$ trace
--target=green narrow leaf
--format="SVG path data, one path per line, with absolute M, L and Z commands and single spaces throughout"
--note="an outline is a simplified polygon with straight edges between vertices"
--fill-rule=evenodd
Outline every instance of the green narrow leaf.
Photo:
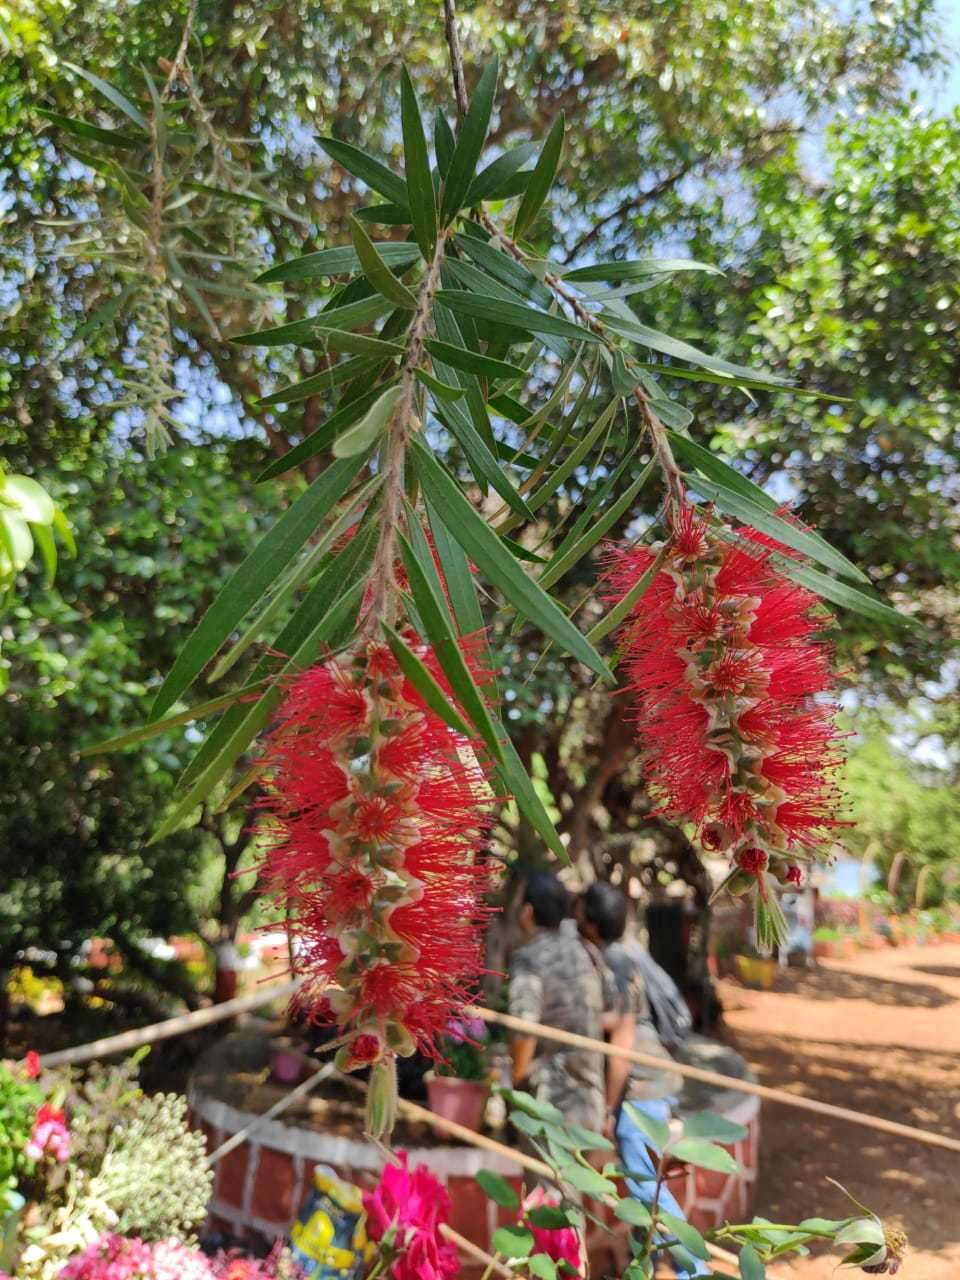
M 689 271 L 699 271 L 722 276 L 723 271 L 713 265 L 686 259 L 652 257 L 638 260 L 631 260 L 596 264 L 559 272 L 566 281 L 600 282 L 618 283 L 642 278 L 651 275 Z
M 753 499 L 716 482 L 701 477 L 685 476 L 687 483 L 696 492 L 715 503 L 720 510 L 804 556 L 849 577 L 853 572 L 860 581 L 868 581 L 865 575 L 825 541 L 814 536 L 772 512 Z
M 700 1232 L 684 1219 L 669 1213 L 662 1209 L 658 1209 L 658 1221 L 664 1224 L 686 1250 L 697 1258 L 704 1260 L 708 1259 L 710 1255 L 704 1239 Z
M 664 561 L 667 548 L 663 547 L 650 566 L 620 602 L 605 614 L 603 618 L 587 633 L 587 637 L 593 644 L 597 643 L 626 620 L 636 604 L 649 588 Z
M 524 143 L 500 156 L 482 170 L 471 183 L 464 202 L 465 207 L 471 208 L 485 200 L 503 197 L 502 187 L 537 151 L 537 145 L 533 143 Z
M 557 582 L 598 543 L 630 507 L 652 472 L 655 464 L 651 461 L 612 506 L 590 522 L 588 530 L 566 547 L 562 544 L 538 580 L 545 591 Z
M 160 717 L 190 685 L 230 633 L 273 582 L 336 503 L 341 500 L 364 462 L 359 456 L 334 463 L 302 494 L 273 526 L 247 558 L 232 574 L 184 645 L 159 691 L 150 718 Z
M 383 626 L 388 642 L 401 670 L 429 707 L 453 730 L 469 740 L 473 735 L 469 725 L 465 722 L 428 669 L 395 629 L 383 622 Z
M 694 414 L 683 405 L 665 396 L 648 396 L 649 407 L 659 420 L 668 427 L 678 430 L 685 430 L 694 421 Z
M 883 623 L 901 626 L 919 626 L 919 620 L 904 614 L 873 596 L 864 593 L 807 565 L 785 556 L 774 556 L 779 572 L 833 603 Z
M 359 326 L 373 322 L 392 309 L 393 304 L 381 296 L 374 296 L 320 313 L 309 318 L 255 332 L 245 333 L 231 338 L 231 342 L 238 345 L 267 346 L 290 344 L 316 339 L 319 331 L 349 331 Z
M 600 342 L 600 337 L 591 331 L 560 316 L 545 313 L 539 310 L 492 296 L 470 293 L 464 290 L 453 290 L 441 289 L 435 296 L 437 302 L 461 314 L 516 328 L 524 332 L 559 336 L 579 342 Z
M 283 387 L 255 402 L 261 406 L 268 406 L 280 403 L 292 404 L 319 394 L 331 391 L 345 382 L 372 374 L 372 371 L 383 366 L 383 362 L 375 358 L 361 357 L 354 357 L 309 377 L 300 382 Z
M 600 320 L 620 334 L 643 346 L 702 367 L 713 372 L 725 373 L 734 379 L 747 378 L 757 382 L 767 388 L 789 386 L 787 381 L 773 374 L 768 375 L 727 361 L 720 357 L 706 353 L 692 345 L 644 325 L 631 316 L 629 320 L 617 314 L 612 314 L 609 308 L 600 313 Z
M 358 613 L 366 584 L 360 581 L 342 595 L 313 630 L 302 646 L 276 674 L 276 680 L 256 702 L 243 709 L 243 716 L 215 758 L 176 804 L 151 837 L 147 844 L 153 845 L 181 826 L 244 752 L 258 733 L 265 727 L 282 698 L 284 690 L 283 678 L 300 669 L 313 658 L 321 644 L 333 646 L 348 635 Z
M 514 239 L 520 239 L 533 222 L 546 199 L 555 177 L 562 149 L 564 133 L 564 117 L 562 111 L 553 124 L 545 141 L 517 213 L 514 225 Z
M 61 508 L 56 506 L 54 513 L 53 522 L 54 529 L 60 537 L 69 556 L 75 557 L 77 553 L 77 546 L 71 525 Z
M 415 311 L 417 304 L 416 297 L 393 273 L 381 257 L 361 224 L 354 218 L 350 219 L 350 230 L 356 252 L 366 277 L 375 290 L 397 306 Z
M 372 507 L 365 516 L 358 531 L 334 557 L 321 573 L 290 619 L 275 639 L 270 653 L 263 654 L 251 673 L 253 680 L 275 679 L 277 668 L 276 654 L 287 656 L 305 652 L 310 636 L 348 584 L 353 583 L 371 562 L 376 542 L 377 528 Z M 177 780 L 174 794 L 181 795 L 213 766 L 244 720 L 247 708 L 240 706 L 229 709 L 213 729 Z
M 573 473 L 588 454 L 598 439 L 608 429 L 622 402 L 617 396 L 604 409 L 587 433 L 570 452 L 564 460 L 537 489 L 529 498 L 528 503 L 532 510 L 536 511 Z
M 485 241 L 457 233 L 454 238 L 456 244 L 477 267 L 525 300 L 548 309 L 554 302 L 553 293 L 524 264 Z
M 208 683 L 213 684 L 223 677 L 258 638 L 264 634 L 302 584 L 308 579 L 332 546 L 356 519 L 356 510 L 368 502 L 382 483 L 382 475 L 378 473 L 356 491 L 337 520 L 333 522 L 298 565 L 279 581 L 269 602 L 261 613 L 256 616 L 233 645 L 225 652 L 207 678 Z
M 149 131 L 148 122 L 138 107 L 113 86 L 95 74 L 71 62 L 65 60 L 62 64 L 86 80 L 117 108 L 142 129 Z
M 703 1139 L 683 1137 L 671 1145 L 671 1154 L 675 1159 L 712 1171 L 731 1174 L 737 1173 L 740 1167 L 732 1155 L 723 1148 Z
M 502 727 L 499 736 L 505 762 L 495 768 L 495 776 L 502 784 L 507 794 L 513 798 L 519 809 L 550 850 L 563 865 L 569 865 L 569 857 L 556 829 L 512 741 Z
M 456 139 L 448 121 L 442 111 L 438 108 L 435 113 L 434 120 L 434 146 L 438 168 L 441 178 L 446 178 L 453 155 L 456 148 Z
M 459 400 L 465 395 L 465 388 L 448 384 L 422 368 L 417 368 L 414 373 L 418 379 L 425 387 L 443 400 Z
M 478 599 L 472 571 L 468 560 L 462 549 L 450 534 L 429 501 L 426 505 L 428 518 L 435 548 L 457 625 L 461 635 L 476 635 L 484 629 L 484 622 Z
M 534 1226 L 550 1230 L 562 1229 L 576 1224 L 570 1210 L 555 1205 L 542 1205 L 528 1211 L 525 1218 Z
M 339 405 L 337 409 L 325 423 L 288 452 L 270 463 L 257 478 L 257 483 L 263 483 L 298 466 L 306 460 L 330 449 L 339 432 L 361 418 L 384 392 L 385 383 L 372 388 L 348 403 Z
M 72 119 L 54 111 L 43 108 L 36 108 L 37 114 L 66 131 L 90 141 L 95 141 L 119 150 L 129 150 L 143 147 L 144 139 L 117 130 L 105 129 L 89 124 L 85 121 Z
M 303 255 L 270 268 L 255 278 L 255 283 L 264 284 L 276 282 L 315 280 L 359 271 L 360 263 L 356 250 L 351 246 L 340 246 Z M 409 266 L 420 259 L 420 251 L 417 245 L 407 242 L 372 242 L 378 255 L 387 266 L 400 268 Z
M 57 550 L 52 529 L 48 524 L 37 524 L 33 526 L 34 539 L 40 551 L 45 568 L 45 582 L 48 587 L 54 583 L 56 575 L 57 563 Z
M 415 605 L 438 660 L 465 714 L 474 726 L 495 761 L 502 762 L 504 757 L 495 722 L 463 655 L 456 632 L 448 614 L 441 586 L 430 551 L 418 522 L 410 521 L 410 533 L 414 543 L 420 542 L 419 554 L 407 539 L 400 535 L 402 553 Z
M 504 1178 L 487 1170 L 480 1170 L 475 1176 L 477 1182 L 488 1197 L 498 1205 L 512 1212 L 518 1211 L 520 1207 L 520 1201 L 516 1192 Z
M 349 172 L 360 179 L 392 203 L 408 211 L 407 185 L 404 179 L 395 174 L 382 163 L 351 144 L 333 138 L 317 137 L 318 143 L 331 158 Z
M 340 458 L 348 458 L 364 453 L 374 445 L 388 426 L 404 393 L 403 384 L 397 384 L 382 392 L 363 418 L 336 438 L 332 448 L 334 456 Z
M 739 1268 L 741 1280 L 766 1280 L 766 1269 L 755 1249 L 750 1244 L 746 1244 L 742 1247 L 739 1257 Z
M 407 226 L 410 221 L 410 213 L 406 207 L 393 204 L 382 204 L 380 205 L 362 207 L 354 211 L 354 215 L 358 220 L 384 226 Z
M 614 1211 L 618 1219 L 638 1228 L 648 1228 L 651 1224 L 651 1214 L 644 1204 L 636 1200 L 624 1198 L 619 1200 Z
M 461 207 L 475 175 L 477 164 L 485 142 L 497 86 L 498 62 L 495 56 L 484 67 L 460 130 L 445 180 L 441 212 L 444 224 L 448 224 Z
M 428 339 L 424 343 L 431 354 L 448 366 L 488 378 L 513 381 L 527 378 L 527 370 L 515 365 L 460 347 L 444 342 Z
M 404 65 L 401 69 L 401 114 L 407 190 L 412 222 L 417 241 L 426 260 L 433 256 L 437 234 L 437 214 L 434 188 L 423 125 L 413 85 Z
M 712 452 L 685 436 L 668 430 L 668 435 L 674 453 L 696 468 L 700 475 L 709 478 L 750 501 L 768 512 L 775 514 L 781 506 L 761 488 L 733 468 Z M 863 582 L 869 582 L 867 575 L 828 543 L 814 530 L 805 531 L 845 563 L 844 576 Z M 692 477 L 690 481 L 694 486 L 696 482 Z
M 153 721 L 82 749 L 77 754 L 82 758 L 114 752 L 163 734 L 182 725 L 203 719 L 245 699 L 262 690 L 264 681 L 259 680 L 191 707 L 181 712 L 157 721 Z
M 444 467 L 433 457 L 419 440 L 413 445 L 414 463 L 423 491 L 454 538 L 488 578 L 519 611 L 564 649 L 598 675 L 612 680 L 612 673 L 590 644 L 546 593 L 528 577 L 498 537 L 474 510 Z

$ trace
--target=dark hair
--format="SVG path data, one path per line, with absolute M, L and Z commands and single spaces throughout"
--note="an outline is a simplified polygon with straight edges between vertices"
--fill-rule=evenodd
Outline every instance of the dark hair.
M 593 882 L 582 895 L 583 912 L 586 921 L 594 926 L 602 942 L 609 943 L 619 940 L 624 934 L 627 916 L 627 898 L 621 890 L 606 882 Z
M 542 871 L 530 874 L 526 882 L 523 902 L 532 906 L 534 920 L 538 926 L 550 929 L 557 929 L 568 913 L 568 893 L 554 873 Z

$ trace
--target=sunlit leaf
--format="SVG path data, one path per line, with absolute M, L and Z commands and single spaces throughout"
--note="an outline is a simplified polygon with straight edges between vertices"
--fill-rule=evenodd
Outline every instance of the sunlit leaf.
M 318 137 L 317 141 L 327 154 L 349 172 L 360 179 L 392 203 L 406 210 L 408 206 L 407 184 L 404 179 L 395 174 L 382 163 L 351 144 L 332 138 Z
M 437 233 L 437 214 L 434 189 L 423 126 L 414 88 L 405 65 L 401 70 L 401 114 L 408 199 L 415 235 L 425 258 L 430 258 L 433 252 Z
M 518 239 L 522 237 L 539 212 L 552 186 L 559 162 L 562 149 L 564 132 L 564 117 L 562 111 L 553 124 L 543 146 L 516 215 L 514 226 L 514 237 Z
M 354 246 L 340 246 L 304 255 L 276 265 L 256 277 L 256 282 L 262 284 L 285 281 L 315 280 L 360 271 L 360 263 Z M 406 242 L 382 241 L 373 244 L 381 259 L 391 267 L 404 267 L 409 266 L 420 259 L 420 251 L 417 245 Z
M 495 56 L 485 66 L 476 87 L 458 134 L 456 145 L 445 179 L 441 212 L 444 223 L 448 223 L 461 207 L 476 173 L 477 164 L 483 149 L 496 92 L 498 73 L 498 63 Z

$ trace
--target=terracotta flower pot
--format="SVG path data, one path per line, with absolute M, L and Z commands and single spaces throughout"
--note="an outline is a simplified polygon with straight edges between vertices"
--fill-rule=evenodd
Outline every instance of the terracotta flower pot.
M 274 1040 L 271 1046 L 270 1077 L 273 1082 L 288 1085 L 296 1085 L 304 1078 L 306 1062 L 303 1052 L 297 1043 L 289 1038 L 283 1037 Z
M 475 1131 L 481 1128 L 485 1107 L 489 1093 L 489 1085 L 487 1081 L 466 1080 L 453 1077 L 440 1076 L 432 1072 L 426 1076 L 429 1108 L 437 1115 Z

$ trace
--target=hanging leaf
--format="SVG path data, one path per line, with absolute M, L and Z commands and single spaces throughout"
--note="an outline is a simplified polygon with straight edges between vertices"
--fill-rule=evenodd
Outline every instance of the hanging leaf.
M 329 342 L 331 331 L 349 332 L 359 326 L 373 322 L 392 309 L 393 304 L 380 295 L 320 313 L 307 319 L 233 337 L 230 341 L 237 345 L 270 346 L 290 344 L 302 344 L 307 341 L 321 340 Z
M 485 142 L 497 86 L 498 62 L 495 56 L 484 67 L 461 127 L 445 179 L 441 213 L 444 224 L 449 223 L 461 207 L 475 175 L 477 164 Z
M 249 698 L 262 690 L 264 681 L 257 681 L 193 706 L 169 717 L 142 725 L 80 750 L 78 754 L 80 758 L 111 753 L 164 734 L 183 725 L 204 719 Z
M 270 463 L 257 478 L 257 484 L 262 483 L 288 471 L 320 453 L 329 451 L 339 433 L 362 417 L 383 393 L 386 383 L 372 388 L 355 399 L 339 407 L 323 425 L 292 449 Z
M 405 65 L 401 70 L 401 115 L 405 163 L 407 195 L 415 235 L 424 257 L 428 259 L 433 255 L 437 232 L 437 214 L 434 188 L 423 125 L 413 85 Z
M 710 1255 L 705 1241 L 700 1232 L 684 1219 L 658 1208 L 658 1221 L 667 1227 L 670 1232 L 690 1254 L 697 1258 L 704 1260 L 708 1259 Z
M 404 387 L 398 384 L 389 388 L 381 394 L 361 420 L 338 436 L 333 445 L 332 452 L 336 458 L 349 458 L 364 453 L 372 447 L 390 424 L 393 415 L 404 394 Z
M 444 400 L 459 400 L 465 395 L 465 388 L 448 384 L 422 368 L 416 368 L 415 374 L 419 381 L 430 391 Z
M 428 707 L 432 710 L 453 730 L 468 739 L 472 738 L 471 730 L 422 661 L 410 648 L 401 635 L 386 622 L 381 622 L 388 642 L 401 670 L 414 688 L 423 698 Z
M 350 173 L 359 178 L 393 204 L 405 209 L 409 220 L 408 198 L 406 182 L 377 160 L 351 144 L 333 138 L 317 137 L 318 143 L 328 155 Z
M 599 336 L 591 331 L 560 316 L 546 313 L 536 309 L 487 295 L 480 295 L 461 290 L 439 290 L 436 295 L 436 301 L 458 313 L 491 321 L 497 324 L 507 325 L 526 333 L 535 333 L 545 335 L 555 335 L 577 341 L 600 342 Z
M 314 280 L 360 271 L 360 262 L 355 248 L 351 246 L 340 246 L 303 255 L 272 267 L 256 277 L 256 283 L 263 284 L 278 282 Z M 374 242 L 375 250 L 384 263 L 391 267 L 403 268 L 411 265 L 420 259 L 420 251 L 417 245 L 407 242 Z
M 633 1226 L 643 1229 L 648 1228 L 652 1221 L 650 1213 L 646 1206 L 639 1201 L 626 1198 L 619 1200 L 614 1211 L 617 1218 Z
M 739 1257 L 739 1268 L 741 1280 L 766 1280 L 766 1269 L 755 1249 L 749 1244 L 745 1244 L 741 1250 Z
M 493 244 L 457 233 L 454 239 L 456 244 L 477 267 L 524 299 L 544 308 L 552 306 L 554 299 L 550 290 L 528 268 L 511 256 L 498 250 Z
M 793 550 L 835 571 L 867 581 L 866 576 L 842 555 L 822 539 L 791 523 L 749 497 L 705 478 L 686 476 L 686 481 L 693 490 L 715 503 L 720 510 Z
M 357 357 L 340 362 L 332 367 L 309 377 L 300 382 L 283 387 L 255 402 L 260 406 L 268 406 L 280 403 L 292 404 L 319 394 L 331 391 L 345 382 L 372 375 L 373 371 L 385 367 L 383 361 L 369 357 Z
M 502 762 L 504 757 L 496 726 L 482 693 L 478 688 L 460 647 L 456 631 L 449 617 L 442 589 L 428 545 L 415 518 L 410 523 L 411 540 L 420 544 L 419 552 L 401 535 L 402 554 L 416 608 L 438 660 L 465 714 L 474 726 L 495 761 Z
M 333 464 L 305 491 L 279 519 L 242 564 L 234 571 L 180 651 L 156 698 L 151 714 L 152 720 L 161 716 L 190 685 L 236 625 L 264 594 L 336 503 L 341 500 L 363 463 L 363 458 L 350 458 Z
M 607 308 L 600 315 L 601 320 L 612 329 L 642 345 L 704 368 L 713 372 L 724 373 L 735 379 L 743 377 L 757 382 L 766 387 L 784 387 L 789 385 L 788 381 L 778 376 L 749 369 L 704 352 L 693 346 L 642 324 L 633 318 L 629 320 Z
M 598 654 L 546 593 L 526 575 L 497 536 L 473 509 L 449 474 L 418 440 L 414 445 L 414 464 L 424 492 L 448 530 L 468 555 L 520 612 L 569 653 L 599 675 L 612 680 L 612 674 Z
M 618 283 L 642 278 L 650 275 L 688 271 L 702 271 L 710 274 L 723 275 L 722 271 L 714 265 L 684 259 L 654 258 L 603 263 L 558 272 L 566 281 L 583 282 L 593 281 Z
M 645 1111 L 631 1102 L 624 1102 L 624 1108 L 630 1121 L 648 1138 L 653 1149 L 658 1152 L 663 1151 L 670 1141 L 670 1126 L 647 1115 Z
M 500 156 L 483 169 L 472 182 L 465 198 L 464 205 L 470 209 L 485 200 L 504 198 L 503 187 L 537 151 L 537 143 L 524 143 Z
M 406 207 L 394 204 L 383 204 L 379 205 L 362 207 L 354 211 L 354 215 L 358 220 L 384 226 L 407 226 L 410 222 L 410 212 Z
M 424 344 L 430 352 L 446 365 L 484 377 L 500 380 L 514 381 L 527 378 L 527 370 L 515 365 L 480 354 L 448 343 L 427 339 Z
M 562 111 L 554 122 L 546 139 L 518 210 L 514 225 L 514 239 L 521 239 L 538 214 L 554 181 L 562 150 L 564 131 L 564 117 Z
M 671 1145 L 671 1155 L 679 1161 L 712 1171 L 730 1174 L 738 1173 L 740 1167 L 732 1155 L 723 1148 L 703 1139 L 682 1137 Z
M 456 139 L 448 121 L 442 111 L 438 108 L 435 113 L 434 120 L 434 147 L 440 176 L 445 179 L 456 147 Z
M 452 537 L 428 500 L 426 505 L 431 534 L 459 632 L 463 635 L 477 635 L 483 630 L 484 622 L 477 595 L 472 571 L 468 560 L 461 547 Z
M 496 1252 L 508 1258 L 527 1258 L 534 1248 L 534 1236 L 530 1230 L 521 1226 L 503 1226 L 495 1230 L 492 1240 L 493 1247 Z
M 775 556 L 774 561 L 779 572 L 833 603 L 888 625 L 905 626 L 921 626 L 919 619 L 904 614 L 873 596 L 867 594 L 791 558 Z
M 700 1111 L 683 1118 L 683 1136 L 701 1138 L 717 1141 L 728 1145 L 747 1138 L 749 1132 L 743 1125 L 733 1122 L 721 1115 L 708 1111 Z
M 149 128 L 147 120 L 137 106 L 113 86 L 95 74 L 71 62 L 64 60 L 62 65 L 84 78 L 112 104 L 142 129 L 148 132 Z
M 118 130 L 100 128 L 84 121 L 68 118 L 54 111 L 43 108 L 35 108 L 37 114 L 66 131 L 90 141 L 98 142 L 118 150 L 129 150 L 143 147 L 144 141 L 142 137 L 124 133 Z
M 360 264 L 368 281 L 377 292 L 397 306 L 415 311 L 417 304 L 416 297 L 392 272 L 380 255 L 361 224 L 355 218 L 351 218 L 350 226 L 351 234 Z
M 545 590 L 556 583 L 590 551 L 609 531 L 629 509 L 652 472 L 655 464 L 651 462 L 612 505 L 599 516 L 589 521 L 589 529 L 569 546 L 561 545 L 538 580 Z

